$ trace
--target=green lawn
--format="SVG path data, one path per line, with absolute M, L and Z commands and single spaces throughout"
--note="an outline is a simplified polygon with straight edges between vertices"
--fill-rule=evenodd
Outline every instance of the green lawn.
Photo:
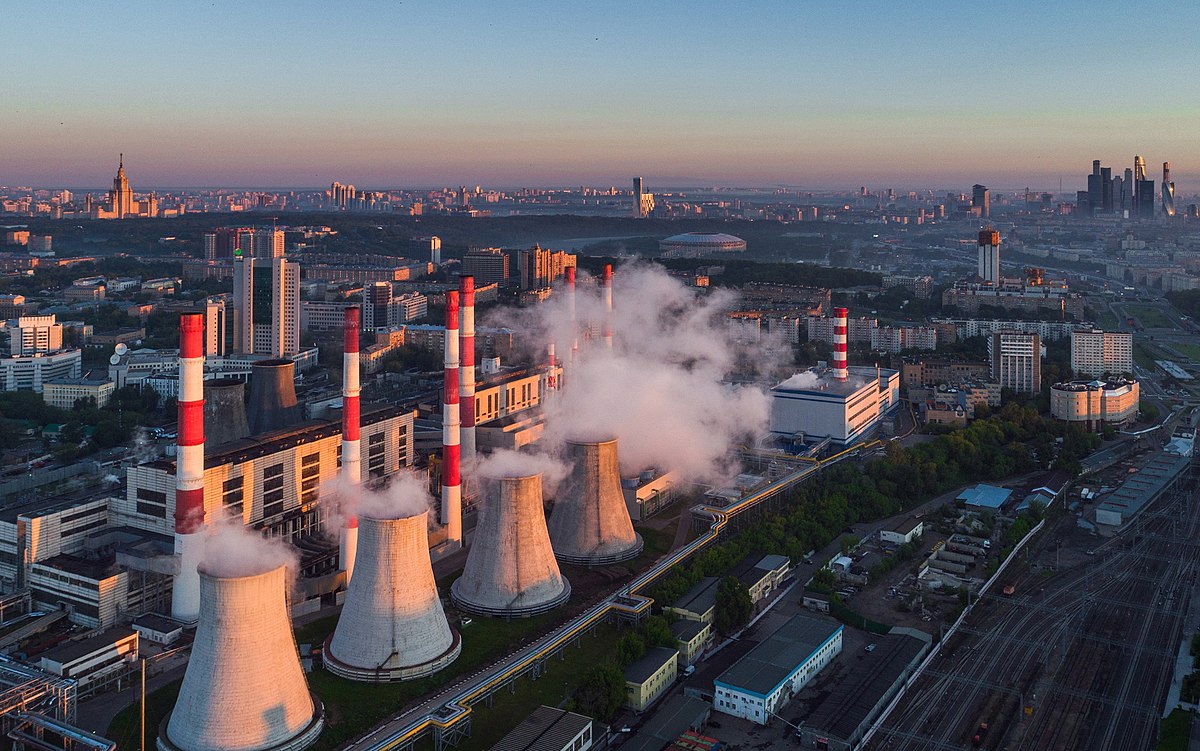
M 1113 313 L 1106 307 L 1098 311 L 1096 324 L 1101 328 L 1107 331 L 1116 330 L 1120 327 L 1120 323 Z
M 1153 371 L 1158 367 L 1155 363 L 1155 358 L 1148 353 L 1143 347 L 1135 343 L 1132 349 L 1132 354 L 1133 358 L 1137 364 L 1149 370 Z
M 1139 305 L 1126 305 L 1125 309 L 1128 315 L 1135 317 L 1140 325 L 1146 328 L 1175 328 L 1175 324 L 1159 309 L 1155 307 Z
M 1189 343 L 1174 343 L 1169 345 L 1171 348 L 1178 351 L 1194 362 L 1200 362 L 1200 345 Z
M 1161 723 L 1160 738 L 1156 751 L 1186 751 L 1188 747 L 1191 726 L 1194 716 L 1191 712 L 1181 709 L 1175 709 Z

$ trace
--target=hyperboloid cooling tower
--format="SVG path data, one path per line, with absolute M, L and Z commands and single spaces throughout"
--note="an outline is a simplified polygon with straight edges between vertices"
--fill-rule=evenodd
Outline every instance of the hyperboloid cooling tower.
M 527 617 L 551 610 L 569 599 L 571 586 L 561 574 L 552 550 L 542 507 L 541 474 L 490 479 L 487 497 L 462 576 L 451 586 L 452 599 L 457 606 L 474 613 L 505 617 Z
M 567 441 L 572 463 L 571 472 L 561 488 L 548 525 L 550 539 L 556 556 L 561 562 L 581 565 L 603 565 L 632 559 L 642 551 L 642 538 L 634 531 L 621 489 L 618 462 L 617 439 L 594 441 Z
M 261 573 L 227 578 L 200 571 L 200 617 L 191 655 L 175 707 L 160 729 L 157 745 L 160 751 L 298 751 L 314 743 L 323 727 L 322 707 L 308 691 L 285 602 L 286 569 L 282 566 Z
M 251 366 L 250 397 L 247 410 L 250 430 L 255 434 L 279 430 L 299 421 L 301 412 L 297 404 L 294 379 L 295 362 L 284 359 L 273 359 L 253 362 Z
M 409 680 L 428 675 L 449 665 L 462 649 L 459 636 L 450 628 L 440 602 L 430 559 L 428 541 L 428 511 L 407 518 L 383 519 L 360 516 L 356 566 L 335 631 L 325 645 L 324 664 L 331 672 L 348 679 L 371 682 Z
M 204 382 L 204 415 L 206 439 L 212 445 L 219 445 L 243 438 L 250 434 L 244 400 L 244 382 L 229 378 L 223 378 Z

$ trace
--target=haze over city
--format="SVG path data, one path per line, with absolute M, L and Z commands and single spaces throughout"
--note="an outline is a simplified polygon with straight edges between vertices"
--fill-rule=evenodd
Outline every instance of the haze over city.
M 785 185 L 811 189 L 854 188 L 861 184 L 941 188 L 981 181 L 1002 188 L 1079 188 L 1079 166 L 1097 157 L 1123 164 L 1136 153 L 1182 165 L 1200 164 L 1194 73 L 1200 62 L 1192 31 L 1200 21 L 1200 7 L 1190 3 L 968 3 L 917 8 L 897 3 L 697 3 L 660 7 L 639 3 L 368 3 L 347 7 L 324 3 L 166 4 L 120 3 L 63 8 L 28 2 L 4 9 L 7 28 L 16 29 L 2 53 L 8 67 L 28 66 L 28 75 L 9 76 L 0 127 L 5 139 L 4 179 L 12 184 L 94 188 L 108 182 L 115 153 L 124 151 L 145 187 L 317 187 L 338 179 L 372 187 L 468 185 L 609 185 L 637 173 L 660 185 Z M 1197 185 L 1186 169 L 1180 187 Z

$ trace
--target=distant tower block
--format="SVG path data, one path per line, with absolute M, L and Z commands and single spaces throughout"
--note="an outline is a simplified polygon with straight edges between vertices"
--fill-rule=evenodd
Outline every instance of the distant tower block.
M 436 236 L 430 237 L 430 251 L 431 263 L 436 266 L 441 266 L 441 253 L 442 247 L 440 238 Z
M 643 550 L 643 539 L 634 531 L 620 485 L 617 439 L 593 442 L 568 441 L 568 449 L 572 459 L 571 473 L 563 485 L 549 521 L 548 529 L 555 556 L 563 563 L 595 566 L 630 560 Z
M 285 601 L 286 569 L 282 566 L 261 573 L 235 577 L 219 577 L 200 570 L 200 618 L 191 654 L 176 704 L 157 740 L 158 751 L 300 751 L 315 742 L 323 727 L 323 707 L 308 691 Z
M 477 614 L 505 617 L 528 617 L 548 611 L 566 602 L 570 595 L 570 584 L 561 574 L 551 546 L 542 506 L 541 474 L 518 477 L 504 477 L 491 480 L 488 494 L 462 576 L 451 587 L 452 599 L 456 606 Z
M 359 550 L 355 570 L 336 629 L 325 645 L 325 666 L 336 675 L 352 680 L 374 682 L 409 680 L 429 675 L 449 665 L 461 652 L 461 640 L 449 625 L 441 605 L 429 555 L 427 511 L 406 518 L 380 519 L 364 516 L 359 519 Z
M 978 276 L 984 281 L 994 286 L 999 286 L 1001 281 L 1000 264 L 1000 233 L 994 229 L 988 228 L 979 232 L 978 239 Z

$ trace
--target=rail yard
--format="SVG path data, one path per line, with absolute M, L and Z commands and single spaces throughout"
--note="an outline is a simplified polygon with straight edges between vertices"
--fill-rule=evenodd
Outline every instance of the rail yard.
M 869 749 L 955 749 L 1146 749 L 1154 746 L 1200 558 L 1200 504 L 1194 503 L 1195 477 L 1180 489 L 1161 496 L 1118 534 L 1104 542 L 1080 529 L 1073 514 L 1061 513 L 1048 520 L 1043 530 L 975 607 L 873 737 Z

